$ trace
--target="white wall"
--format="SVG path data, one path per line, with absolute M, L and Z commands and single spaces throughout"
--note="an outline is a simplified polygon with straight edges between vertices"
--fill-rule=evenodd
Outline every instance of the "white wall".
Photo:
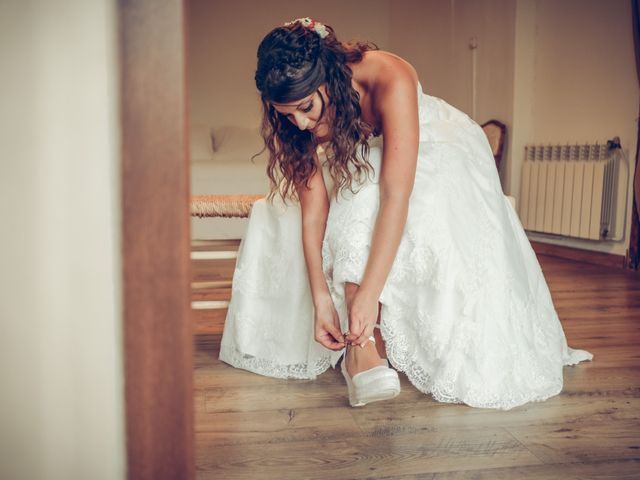
M 417 69 L 424 89 L 427 93 L 443 98 L 449 103 L 471 115 L 473 111 L 472 51 L 469 47 L 469 41 L 473 36 L 477 40 L 476 61 L 476 111 L 475 120 L 481 123 L 492 118 L 508 121 L 511 114 L 514 28 L 515 3 L 511 0 L 458 0 L 454 1 L 432 0 L 395 0 L 390 9 L 390 33 L 391 49 L 411 62 Z
M 79 0 L 54 1 L 5 1 L 0 8 L 0 46 L 3 62 L 3 87 L 0 91 L 0 129 L 3 149 L 0 182 L 0 217 L 3 221 L 0 254 L 0 382 L 0 478 L 10 480 L 125 479 L 125 454 L 121 349 L 119 174 L 115 3 L 109 0 L 86 2 Z
M 390 3 L 390 49 L 410 61 L 418 71 L 424 91 L 429 94 L 439 97 L 473 117 L 479 124 L 491 119 L 496 119 L 506 124 L 508 131 L 512 126 L 514 45 L 515 27 L 515 2 L 511 0 L 396 0 Z M 477 44 L 475 66 L 476 71 L 474 96 L 473 57 L 469 44 L 473 37 Z M 505 172 L 506 164 L 500 171 Z
M 296 18 L 309 16 L 332 26 L 341 40 L 371 40 L 384 49 L 389 49 L 388 0 L 328 0 L 321 2 L 306 0 L 295 1 L 277 0 L 266 2 L 259 0 L 190 0 L 189 5 L 189 63 L 190 119 L 192 127 L 198 129 L 230 125 L 257 129 L 261 120 L 261 105 L 254 81 L 257 48 L 263 37 L 274 27 Z M 247 161 L 234 173 L 229 165 L 204 165 L 192 166 L 192 186 L 196 194 L 211 193 L 228 193 L 229 189 L 238 193 L 262 193 L 268 191 L 265 169 L 259 162 L 251 164 L 248 159 L 260 149 L 247 153 Z M 193 218 L 191 222 L 192 239 L 219 238 L 240 238 L 246 229 L 246 219 L 203 219 Z M 254 187 L 264 178 L 264 189 Z
M 516 52 L 513 146 L 506 190 L 518 198 L 520 187 L 521 152 L 526 143 L 603 143 L 614 136 L 619 136 L 633 173 L 638 125 L 637 121 L 640 98 L 636 73 L 631 22 L 631 5 L 627 0 L 562 0 L 519 0 L 517 5 Z M 627 226 L 624 240 L 617 242 L 598 242 L 551 238 L 543 235 L 529 234 L 530 239 L 593 250 L 624 255 L 628 246 L 630 227 Z M 630 226 L 632 194 L 632 185 L 619 190 L 616 236 L 622 235 L 624 222 Z M 625 186 L 625 168 L 620 169 L 621 188 Z M 623 219 L 625 198 L 629 201 L 627 219 Z
M 265 9 L 260 2 L 237 2 L 193 0 L 190 21 L 190 51 L 191 119 L 194 124 L 223 124 L 256 125 L 259 120 L 259 104 L 253 81 L 256 48 L 263 35 L 273 26 L 297 16 L 313 16 L 334 25 L 340 38 L 369 39 L 409 60 L 417 69 L 425 92 L 442 98 L 469 114 L 480 124 L 494 117 L 508 126 L 508 141 L 505 159 L 500 173 L 504 192 L 518 198 L 520 186 L 521 153 L 527 143 L 603 142 L 615 135 L 620 136 L 632 168 L 636 142 L 639 98 L 628 0 L 414 0 L 329 2 L 319 3 L 274 1 Z M 594 242 L 553 238 L 532 234 L 529 238 L 570 246 L 625 255 L 630 227 L 626 227 L 626 240 L 618 242 Z M 616 235 L 621 235 L 625 221 L 629 225 L 631 208 L 623 220 L 625 193 L 621 187 Z M 475 104 L 473 97 L 472 55 L 468 44 L 471 37 L 477 38 Z
M 254 126 L 259 124 L 260 117 L 259 100 L 253 80 L 257 46 L 264 35 L 273 27 L 298 16 L 311 16 L 333 25 L 340 39 L 372 40 L 381 48 L 390 50 L 404 57 L 416 67 L 426 93 L 438 96 L 471 115 L 474 108 L 472 96 L 472 56 L 468 44 L 471 37 L 477 38 L 475 118 L 479 123 L 495 118 L 505 123 L 510 131 L 513 106 L 514 19 L 515 3 L 511 0 L 402 0 L 302 2 L 273 1 L 266 10 L 260 2 L 241 0 L 240 5 L 245 14 L 239 18 L 237 2 L 193 0 L 190 11 L 190 57 L 191 125 L 233 125 Z M 196 219 L 192 225 L 195 233 L 203 232 L 202 221 Z
M 390 50 L 403 56 L 415 66 L 427 93 L 439 96 L 468 113 L 472 112 L 471 83 L 472 62 L 468 42 L 470 37 L 475 36 L 479 43 L 477 66 L 477 120 L 482 122 L 492 118 L 508 120 L 512 112 L 513 51 L 515 3 L 511 0 L 459 0 L 455 1 L 431 0 L 365 0 L 313 2 L 307 0 L 293 3 L 284 0 L 270 1 L 267 9 L 262 2 L 243 0 L 238 2 L 194 0 L 190 4 L 189 31 L 189 63 L 192 124 L 221 125 L 227 124 L 248 126 L 257 125 L 260 119 L 259 103 L 253 78 L 255 71 L 257 46 L 265 34 L 275 26 L 300 16 L 311 16 L 332 25 L 341 40 L 356 39 L 374 41 L 380 48 Z
M 382 48 L 389 48 L 388 0 L 353 0 L 346 2 L 338 0 L 326 0 L 322 2 L 303 0 L 293 2 L 285 0 L 272 0 L 267 3 L 260 0 L 191 0 L 189 11 L 189 82 L 191 101 L 191 123 L 212 126 L 233 125 L 258 127 L 260 120 L 260 103 L 254 80 L 257 47 L 264 36 L 274 27 L 296 18 L 308 16 L 333 26 L 341 40 L 357 39 L 374 41 Z

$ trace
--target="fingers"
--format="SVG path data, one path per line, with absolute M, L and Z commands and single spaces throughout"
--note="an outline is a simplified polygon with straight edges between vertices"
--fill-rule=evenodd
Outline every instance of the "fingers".
M 348 309 L 349 325 L 350 333 L 345 336 L 347 343 L 359 345 L 363 347 L 367 343 L 370 336 L 372 336 L 374 326 L 380 314 L 380 305 L 378 300 L 368 295 L 358 288 L 347 288 L 348 284 L 346 284 L 345 289 L 346 294 L 352 293 L 351 302 Z
M 364 325 L 362 325 L 360 321 L 350 318 L 349 325 L 349 329 L 345 337 L 345 340 L 350 343 L 354 343 L 357 338 L 361 335 L 364 329 Z
M 370 341 L 368 337 L 373 336 L 373 332 L 374 328 L 373 326 L 368 326 L 359 332 L 361 333 L 353 333 L 347 332 L 344 338 L 346 343 L 356 345 L 363 347 Z
M 343 338 L 345 338 L 345 342 L 351 344 L 355 344 L 356 342 L 356 340 L 359 336 L 359 334 L 355 334 L 349 333 Z
M 348 333 L 350 334 L 345 335 L 344 339 L 346 344 L 353 344 L 357 343 L 355 341 L 358 337 L 359 335 Z
M 340 329 L 334 325 L 329 325 L 327 328 L 331 336 L 335 341 L 337 343 L 344 345 L 344 337 Z
M 364 331 L 360 336 L 355 339 L 353 343 L 360 345 L 362 347 L 366 346 L 366 344 L 370 341 L 368 337 L 373 336 L 373 328 L 368 328 L 364 330 Z
M 340 350 L 345 347 L 344 338 L 339 329 L 332 325 L 329 325 L 324 328 L 316 333 L 315 340 L 322 345 L 327 348 L 333 350 Z
M 317 337 L 315 340 L 322 345 L 327 348 L 331 350 L 336 350 L 334 351 L 340 350 L 345 347 L 345 344 L 341 342 L 337 342 L 332 336 L 328 335 L 321 337 Z

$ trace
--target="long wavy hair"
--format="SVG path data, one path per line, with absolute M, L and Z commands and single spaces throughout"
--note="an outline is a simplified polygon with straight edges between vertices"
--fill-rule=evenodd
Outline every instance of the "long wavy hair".
M 269 157 L 267 172 L 271 185 L 270 199 L 277 193 L 284 199 L 297 197 L 296 186 L 306 185 L 317 169 L 315 158 L 318 142 L 310 131 L 299 129 L 273 107 L 271 103 L 290 103 L 301 99 L 315 92 L 321 84 L 325 84 L 329 104 L 334 115 L 330 119 L 331 139 L 326 150 L 329 171 L 334 181 L 335 194 L 345 188 L 354 191 L 354 181 L 360 182 L 373 171 L 368 161 L 369 150 L 367 139 L 374 132 L 372 126 L 362 120 L 358 93 L 352 86 L 352 71 L 348 64 L 361 62 L 365 51 L 379 49 L 375 44 L 358 42 L 344 44 L 338 41 L 334 31 L 330 26 L 324 25 L 328 34 L 323 38 L 311 28 L 306 27 L 297 21 L 290 25 L 276 28 L 266 35 L 260 44 L 257 53 L 256 85 L 261 95 L 263 110 L 261 131 Z M 323 101 L 322 117 L 327 113 L 327 106 Z

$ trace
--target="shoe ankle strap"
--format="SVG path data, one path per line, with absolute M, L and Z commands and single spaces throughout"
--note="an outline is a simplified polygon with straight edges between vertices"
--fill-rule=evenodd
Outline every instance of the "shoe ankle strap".
M 376 340 L 374 336 L 372 336 L 374 335 L 370 336 L 369 335 L 368 340 L 374 343 L 376 343 Z
M 376 340 L 374 336 L 370 336 L 369 338 L 368 336 L 368 340 L 374 343 L 375 345 L 376 341 Z

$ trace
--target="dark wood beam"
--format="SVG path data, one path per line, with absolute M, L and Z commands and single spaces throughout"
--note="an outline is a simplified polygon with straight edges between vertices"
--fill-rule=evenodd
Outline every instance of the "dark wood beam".
M 188 126 L 186 81 L 185 6 L 183 0 L 119 0 L 121 86 L 123 254 L 124 294 L 124 345 L 128 478 L 134 480 L 189 480 L 195 478 L 192 373 L 192 327 L 190 321 L 189 287 L 190 271 L 189 193 L 187 151 Z

